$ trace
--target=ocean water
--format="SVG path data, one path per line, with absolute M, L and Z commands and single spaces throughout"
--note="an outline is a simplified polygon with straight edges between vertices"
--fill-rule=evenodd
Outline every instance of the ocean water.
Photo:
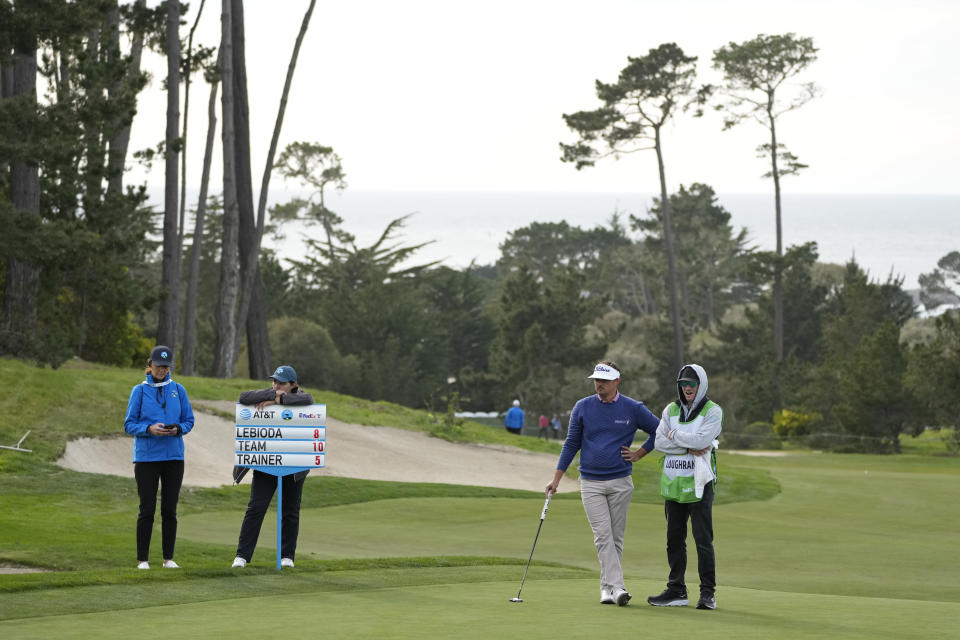
M 390 220 L 412 213 L 396 243 L 407 245 L 431 242 L 417 253 L 413 262 L 440 260 L 449 267 L 462 268 L 474 260 L 483 265 L 495 262 L 507 233 L 535 222 L 567 221 L 571 225 L 587 228 L 606 224 L 615 210 L 624 215 L 646 213 L 652 202 L 652 194 L 637 193 L 436 192 L 346 191 L 327 195 L 327 206 L 344 218 L 344 228 L 356 236 L 359 247 L 374 243 Z M 783 198 L 783 238 L 785 247 L 816 240 L 822 262 L 844 263 L 853 258 L 875 278 L 883 280 L 890 274 L 904 277 L 904 288 L 915 288 L 920 274 L 932 271 L 943 254 L 960 249 L 960 195 L 889 195 L 833 194 L 801 195 L 786 193 Z M 775 226 L 773 194 L 718 194 L 718 201 L 730 212 L 734 228 L 746 227 L 752 245 L 761 250 L 775 250 Z M 286 239 L 279 243 L 266 238 L 264 244 L 277 249 L 281 257 L 300 257 L 304 254 L 303 235 L 321 237 L 319 227 L 289 226 Z M 285 194 L 274 191 L 272 200 L 285 200 Z

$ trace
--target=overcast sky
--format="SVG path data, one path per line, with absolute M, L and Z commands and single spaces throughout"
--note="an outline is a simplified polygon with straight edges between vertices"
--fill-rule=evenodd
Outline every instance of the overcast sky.
M 333 3 L 319 0 L 300 56 L 279 147 L 298 139 L 333 146 L 342 158 L 351 190 L 658 191 L 655 157 L 651 151 L 603 161 L 580 172 L 560 161 L 558 143 L 575 141 L 560 114 L 598 107 L 593 81 L 614 81 L 630 56 L 640 56 L 664 42 L 675 42 L 689 55 L 697 56 L 700 81 L 718 83 L 721 77 L 709 65 L 713 50 L 731 41 L 741 42 L 759 35 L 791 32 L 814 39 L 820 58 L 798 80 L 818 83 L 822 96 L 782 118 L 778 136 L 810 169 L 785 181 L 785 189 L 797 193 L 959 193 L 960 128 L 956 114 L 960 89 L 960 3 L 950 0 L 885 1 L 621 0 L 487 0 L 483 2 L 359 0 Z M 754 148 L 765 141 L 765 129 L 752 121 L 724 133 L 718 113 L 699 119 L 680 114 L 665 133 L 664 148 L 669 190 L 697 181 L 710 184 L 719 192 L 769 192 L 765 162 L 756 158 Z M 246 24 L 254 182 L 259 185 L 288 61 L 308 0 L 246 0 Z M 163 136 L 165 97 L 162 91 L 163 59 L 153 54 L 144 62 L 156 75 L 140 99 L 131 148 L 155 145 Z M 209 86 L 195 80 L 191 98 L 188 185 L 198 183 Z M 207 0 L 197 39 L 207 45 L 218 42 L 220 1 Z M 153 185 L 163 184 L 161 161 L 145 179 Z M 192 0 L 188 27 L 200 3 Z

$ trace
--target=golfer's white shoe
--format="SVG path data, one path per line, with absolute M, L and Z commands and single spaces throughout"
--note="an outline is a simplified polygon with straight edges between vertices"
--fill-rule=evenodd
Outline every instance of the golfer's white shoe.
M 234 560 L 232 564 L 232 568 L 244 568 L 247 564 L 244 558 L 238 556 Z
M 618 588 L 614 590 L 612 595 L 618 606 L 623 606 L 627 605 L 632 596 L 626 590 Z
M 142 562 L 138 562 L 137 569 L 142 570 L 149 570 L 150 568 L 149 563 L 146 561 L 140 561 Z
M 294 567 L 294 563 L 293 559 L 289 558 L 282 558 L 281 561 L 281 567 L 287 567 L 292 568 Z
M 616 602 L 611 592 L 604 588 L 601 591 L 601 601 L 600 599 L 601 604 L 615 604 Z
M 180 568 L 178 564 L 174 561 L 174 560 L 170 559 L 164 561 L 162 567 L 168 569 L 178 569 Z

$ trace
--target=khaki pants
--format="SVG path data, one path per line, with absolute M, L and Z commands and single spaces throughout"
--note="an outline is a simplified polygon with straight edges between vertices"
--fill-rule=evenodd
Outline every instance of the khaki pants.
M 594 534 L 594 540 L 601 569 L 601 588 L 611 591 L 615 589 L 625 589 L 621 564 L 624 537 L 628 510 L 634 488 L 631 476 L 610 480 L 602 481 L 580 478 L 581 497 L 587 517 Z

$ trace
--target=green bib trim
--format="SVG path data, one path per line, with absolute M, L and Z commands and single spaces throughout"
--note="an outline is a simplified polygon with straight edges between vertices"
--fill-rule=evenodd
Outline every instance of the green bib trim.
M 692 466 L 692 454 L 684 455 L 666 455 L 659 460 L 660 476 L 659 493 L 665 499 L 680 503 L 698 502 L 695 491 L 695 479 Z M 708 400 L 699 412 L 688 421 L 684 422 L 679 417 L 681 412 L 679 404 L 675 402 L 668 405 L 667 413 L 674 425 L 687 425 L 700 419 L 705 419 L 707 413 L 714 407 L 719 407 L 714 402 Z M 710 462 L 715 478 L 713 482 L 715 488 L 718 475 L 716 451 L 711 451 L 710 456 Z M 668 474 L 665 465 L 669 459 L 673 466 Z

